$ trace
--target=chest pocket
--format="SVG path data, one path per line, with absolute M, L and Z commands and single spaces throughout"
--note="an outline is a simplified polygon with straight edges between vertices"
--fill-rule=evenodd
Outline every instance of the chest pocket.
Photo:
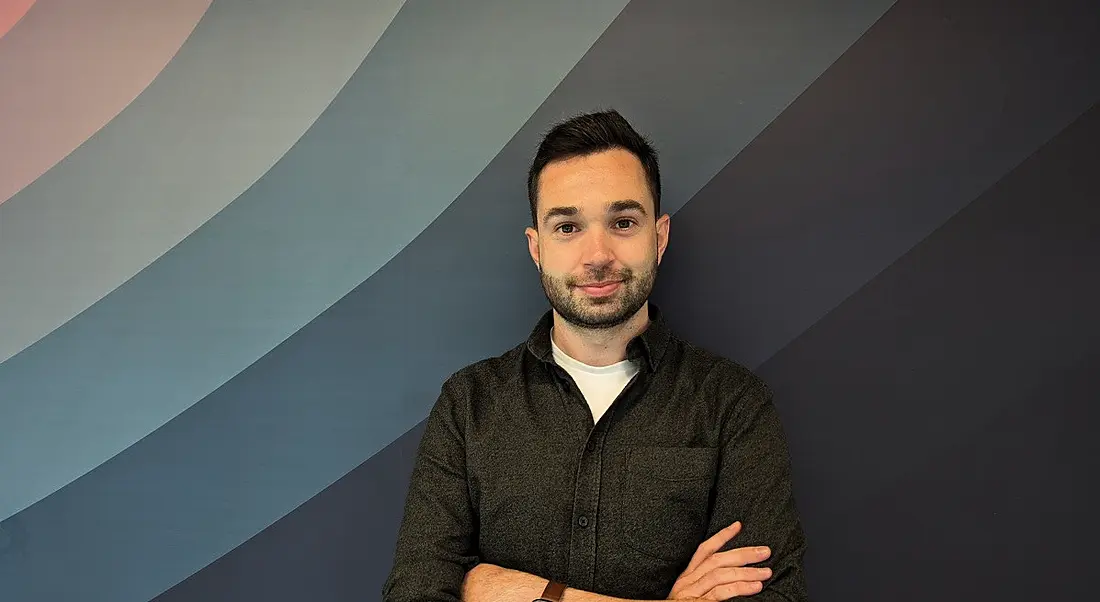
M 695 551 L 706 532 L 710 506 L 710 495 L 716 474 L 718 450 L 714 448 L 690 447 L 638 447 L 630 450 L 623 482 L 622 528 L 625 543 L 644 555 L 674 563 L 687 562 Z

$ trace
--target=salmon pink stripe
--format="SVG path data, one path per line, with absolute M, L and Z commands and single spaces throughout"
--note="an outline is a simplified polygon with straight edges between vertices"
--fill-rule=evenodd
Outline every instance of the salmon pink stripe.
M 0 3 L 0 37 L 7 33 L 26 13 L 31 6 L 35 3 L 35 0 L 5 0 Z
M 153 81 L 179 49 L 209 6 L 212 0 L 40 0 L 36 2 L 6 0 L 0 3 L 0 32 L 8 31 L 0 40 L 0 154 L 0 204 L 7 200 L 51 168 L 111 120 Z M 4 26 L 22 16 L 16 27 Z

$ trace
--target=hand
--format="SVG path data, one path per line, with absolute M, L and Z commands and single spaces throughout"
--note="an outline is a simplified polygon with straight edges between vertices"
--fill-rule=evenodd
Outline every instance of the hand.
M 698 599 L 719 601 L 738 596 L 750 595 L 760 592 L 763 587 L 763 581 L 771 577 L 771 570 L 766 567 L 750 567 L 745 565 L 763 561 L 771 555 L 768 547 L 749 547 L 737 548 L 722 552 L 717 551 L 741 530 L 742 524 L 738 521 L 720 531 L 700 545 L 686 568 L 674 584 L 668 599 Z

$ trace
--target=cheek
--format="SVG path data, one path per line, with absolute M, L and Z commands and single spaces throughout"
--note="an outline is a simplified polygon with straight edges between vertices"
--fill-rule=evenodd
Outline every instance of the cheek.
M 560 273 L 569 273 L 582 268 L 582 262 L 580 256 L 573 250 L 569 248 L 559 248 L 547 246 L 543 248 L 540 256 L 543 269 L 551 272 Z
M 622 249 L 617 255 L 617 259 L 624 265 L 633 269 L 647 268 L 657 256 L 657 248 L 638 245 L 632 245 L 628 248 Z
M 563 269 L 559 261 L 544 257 L 540 264 L 540 271 L 544 276 L 549 277 L 555 280 L 559 280 L 570 272 L 568 269 Z

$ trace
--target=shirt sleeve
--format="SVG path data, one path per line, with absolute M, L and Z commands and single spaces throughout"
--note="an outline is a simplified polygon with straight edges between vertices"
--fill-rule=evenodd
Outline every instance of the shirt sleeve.
M 453 377 L 444 384 L 439 397 L 429 414 L 416 456 L 398 535 L 392 568 L 382 590 L 382 602 L 459 602 L 465 573 L 478 562 L 476 528 L 476 517 L 467 486 L 464 430 L 467 402 L 457 391 Z
M 769 546 L 772 553 L 768 559 L 752 566 L 766 566 L 772 569 L 772 576 L 752 599 L 770 602 L 802 602 L 808 599 L 803 568 L 803 559 L 806 543 L 793 492 L 790 459 L 783 429 L 772 399 L 772 391 L 764 384 L 754 377 L 732 409 L 728 425 L 729 433 L 721 454 L 713 510 L 708 530 L 708 537 L 739 519 L 742 523 L 741 531 L 728 542 L 723 550 L 751 546 Z

